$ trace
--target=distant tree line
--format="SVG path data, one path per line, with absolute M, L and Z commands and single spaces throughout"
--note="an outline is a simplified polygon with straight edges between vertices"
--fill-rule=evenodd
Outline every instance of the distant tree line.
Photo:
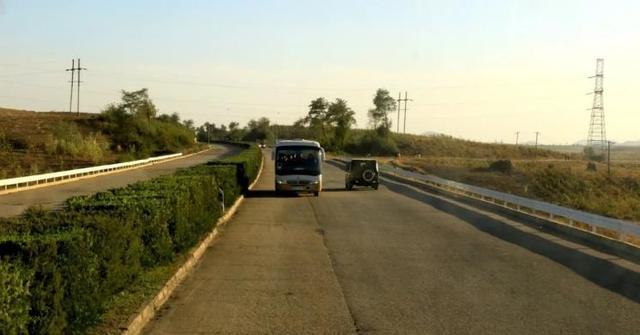
M 390 130 L 392 125 L 390 114 L 396 110 L 396 102 L 385 89 L 377 89 L 372 101 L 374 106 L 368 113 L 371 129 L 355 134 L 352 130 L 356 124 L 355 111 L 350 107 L 345 99 L 337 98 L 332 102 L 323 97 L 314 98 L 309 104 L 306 115 L 288 126 L 271 124 L 270 120 L 264 117 L 249 121 L 246 127 L 240 128 L 238 122 L 232 122 L 227 125 L 218 125 L 208 122 L 197 128 L 197 135 L 198 141 L 203 142 L 218 140 L 273 142 L 276 138 L 285 139 L 300 138 L 318 140 L 327 150 L 351 152 L 357 154 L 370 154 L 395 155 L 398 151 Z

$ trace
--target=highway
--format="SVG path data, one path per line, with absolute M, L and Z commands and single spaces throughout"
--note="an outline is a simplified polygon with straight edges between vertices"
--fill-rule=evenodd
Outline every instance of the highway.
M 26 208 L 40 205 L 44 208 L 54 208 L 63 204 L 65 200 L 73 196 L 86 195 L 113 188 L 122 187 L 131 183 L 171 173 L 178 169 L 200 164 L 238 152 L 238 148 L 225 145 L 216 145 L 213 149 L 190 156 L 139 168 L 112 173 L 56 185 L 0 195 L 0 217 L 9 217 L 21 214 Z
M 318 198 L 310 196 L 276 197 L 273 191 L 273 163 L 265 155 L 265 169 L 254 190 L 250 192 L 237 213 L 223 229 L 222 235 L 207 251 L 194 271 L 177 289 L 145 331 L 152 334 L 639 334 L 640 324 L 640 265 L 541 232 L 522 223 L 401 184 L 385 180 L 379 190 L 361 189 L 350 192 L 344 190 L 344 172 L 328 161 L 323 168 L 324 190 Z

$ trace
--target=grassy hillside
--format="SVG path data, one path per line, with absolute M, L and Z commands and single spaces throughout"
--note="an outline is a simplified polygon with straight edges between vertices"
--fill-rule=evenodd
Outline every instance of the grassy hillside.
M 532 146 L 519 146 L 508 144 L 499 144 L 478 142 L 460 139 L 444 135 L 434 135 L 428 136 L 404 134 L 394 134 L 394 138 L 401 154 L 414 156 L 416 155 L 438 157 L 490 158 L 499 159 L 521 159 L 544 158 L 567 159 L 577 158 L 574 153 L 564 153 L 540 148 L 537 150 Z
M 83 130 L 90 130 L 85 125 L 93 118 L 95 118 L 96 114 L 87 114 L 83 113 L 79 115 L 75 113 L 51 112 L 37 112 L 31 111 L 0 108 L 0 133 L 13 141 L 20 146 L 24 146 L 30 144 L 43 143 L 46 139 L 47 135 L 52 133 L 55 126 L 60 122 L 68 121 L 75 122 L 83 126 Z
M 96 134 L 95 124 L 98 115 L 51 112 L 38 112 L 0 108 L 0 178 L 10 177 L 55 171 L 92 165 L 96 162 L 111 162 L 119 160 L 117 155 L 105 149 L 105 155 L 99 159 L 85 155 L 59 154 L 51 152 L 56 132 L 64 132 L 64 125 L 74 125 L 79 133 L 85 136 Z M 99 141 L 103 142 L 108 147 L 107 138 L 96 139 L 96 144 L 100 145 Z
M 95 114 L 79 114 L 64 112 L 39 112 L 0 108 L 0 179 L 83 167 L 131 160 L 157 154 L 187 150 L 194 147 L 192 131 L 181 124 L 177 118 L 168 119 L 165 115 L 153 120 L 141 120 L 132 116 L 115 119 L 109 113 Z M 129 139 L 121 136 L 124 131 L 138 147 L 127 147 Z

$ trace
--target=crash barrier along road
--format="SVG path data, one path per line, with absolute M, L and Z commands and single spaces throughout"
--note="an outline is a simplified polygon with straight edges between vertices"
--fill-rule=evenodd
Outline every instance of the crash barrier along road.
M 457 182 L 429 175 L 409 171 L 380 163 L 380 170 L 383 176 L 388 175 L 400 177 L 424 183 L 432 187 L 503 207 L 510 210 L 518 212 L 602 237 L 618 241 L 640 249 L 640 225 L 622 220 L 602 216 L 523 197 Z M 342 158 L 334 159 L 343 164 L 349 160 Z
M 48 185 L 55 183 L 66 182 L 93 175 L 108 173 L 115 171 L 143 166 L 184 156 L 182 153 L 173 154 L 160 156 L 139 160 L 121 163 L 97 166 L 57 172 L 20 177 L 6 179 L 0 180 L 0 194 L 5 194 Z
M 204 163 L 214 159 L 219 159 L 237 153 L 241 148 L 228 144 L 216 144 L 213 148 L 190 154 L 180 154 L 157 157 L 145 160 L 148 164 L 136 164 L 140 161 L 114 164 L 122 168 L 116 169 L 111 165 L 89 168 L 108 172 L 96 172 L 82 176 L 81 169 L 54 173 L 71 175 L 67 177 L 57 177 L 55 182 L 51 179 L 53 174 L 46 174 L 50 180 L 36 182 L 30 181 L 28 186 L 20 184 L 18 189 L 14 189 L 15 186 L 6 186 L 10 189 L 4 194 L 0 195 L 0 217 L 9 217 L 21 214 L 28 208 L 34 206 L 39 206 L 50 209 L 60 207 L 66 199 L 74 196 L 87 195 L 113 188 L 123 187 L 131 183 L 171 173 L 178 169 Z M 3 186 L 0 186 L 0 194 L 3 193 Z M 31 176 L 28 178 L 34 178 L 40 176 Z

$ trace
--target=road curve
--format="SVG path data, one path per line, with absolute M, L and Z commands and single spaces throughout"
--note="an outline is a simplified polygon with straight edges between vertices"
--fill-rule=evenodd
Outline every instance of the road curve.
M 255 190 L 251 192 L 216 244 L 209 248 L 194 271 L 177 290 L 146 330 L 148 334 L 517 334 L 637 334 L 640 327 L 640 266 L 558 238 L 492 213 L 486 212 L 400 184 L 384 181 L 379 191 L 363 189 L 350 192 L 344 191 L 343 171 L 330 164 L 324 166 L 325 189 L 318 198 L 306 196 L 277 198 L 273 192 L 273 168 L 270 160 L 266 160 L 265 170 Z
M 46 208 L 54 208 L 60 205 L 67 199 L 73 196 L 85 195 L 113 188 L 122 187 L 134 182 L 144 180 L 171 173 L 178 169 L 195 165 L 236 153 L 241 149 L 228 145 L 216 145 L 213 149 L 187 157 L 143 167 L 75 181 L 67 183 L 13 193 L 0 195 L 0 217 L 8 217 L 21 214 L 28 207 L 40 205 Z

